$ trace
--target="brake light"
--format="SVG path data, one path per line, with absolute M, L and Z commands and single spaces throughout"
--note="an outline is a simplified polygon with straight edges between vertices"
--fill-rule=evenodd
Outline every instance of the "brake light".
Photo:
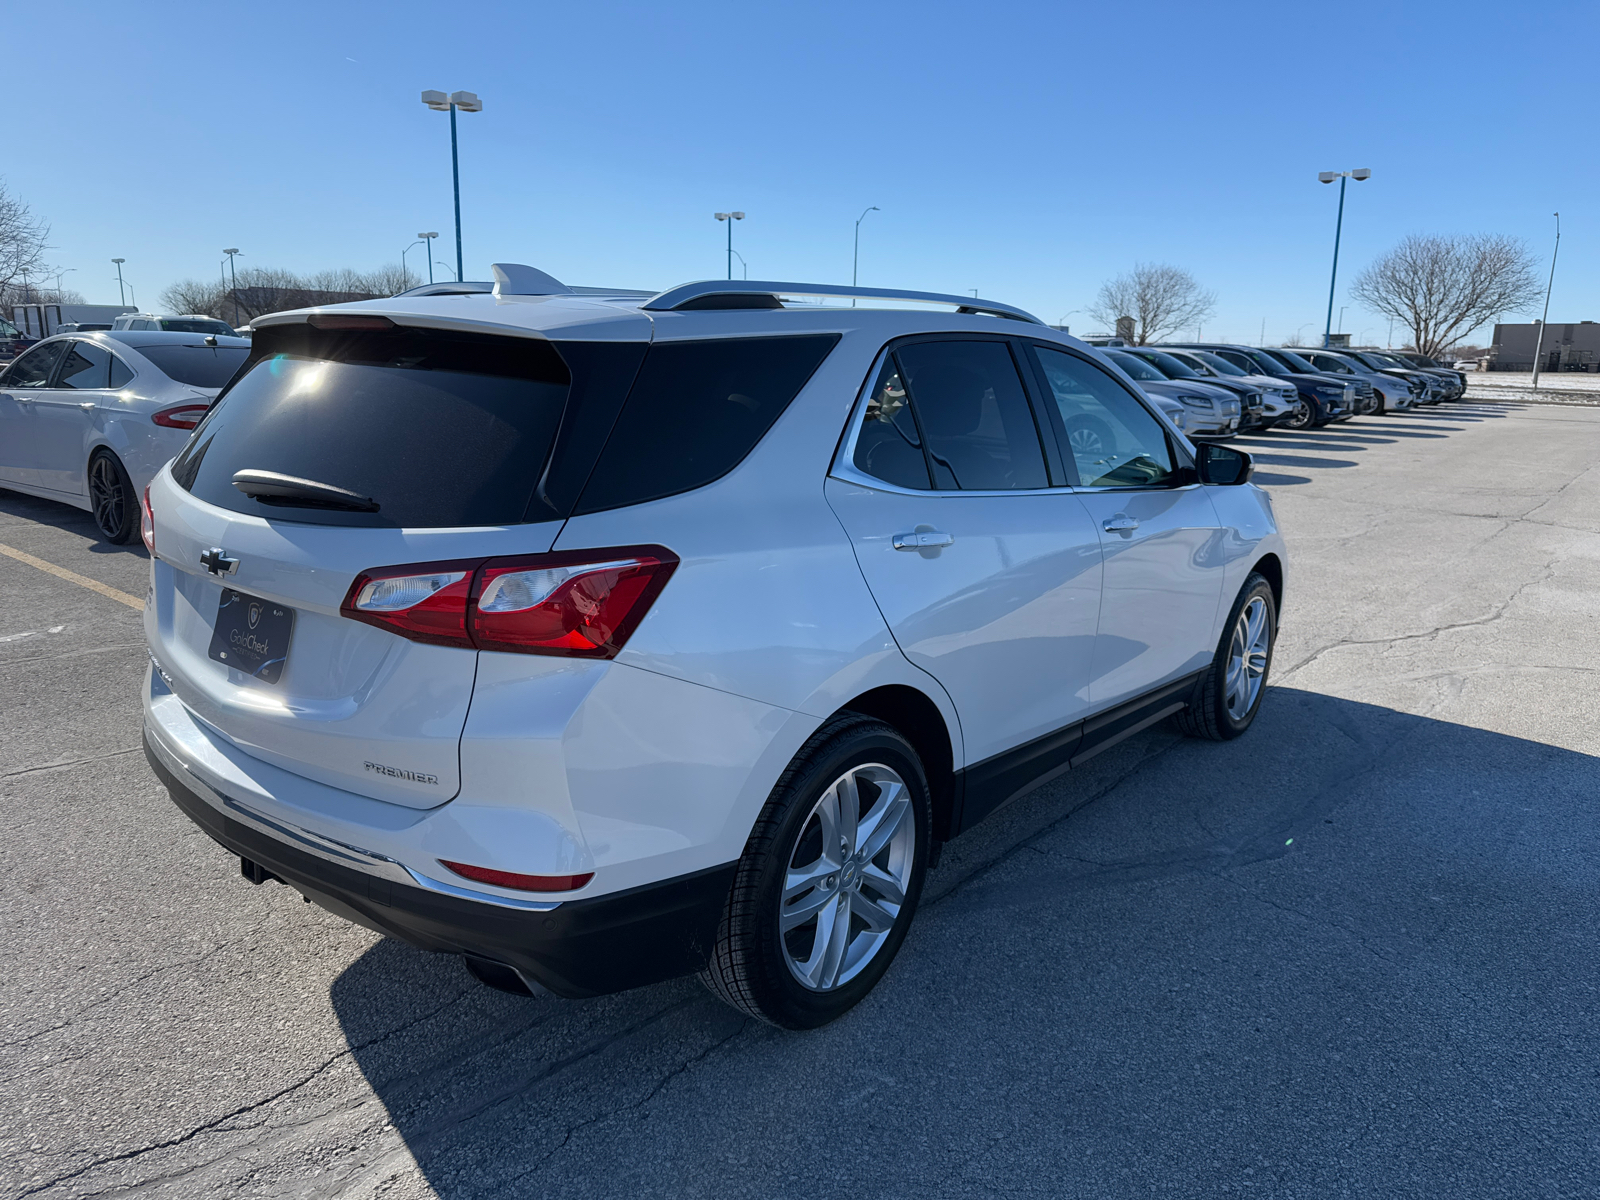
M 210 404 L 186 404 L 171 407 L 157 411 L 151 415 L 151 420 L 158 426 L 188 430 L 194 429 L 209 409 Z
M 610 659 L 622 648 L 678 565 L 679 558 L 661 546 L 645 546 L 510 558 L 409 565 L 370 570 L 357 576 L 341 608 L 341 614 L 421 642 L 496 651 Z
M 155 555 L 155 534 L 153 512 L 150 497 L 150 486 L 146 485 L 142 495 L 141 512 L 141 538 L 148 552 L 153 556 Z
M 571 875 L 541 876 L 502 871 L 443 860 L 439 860 L 441 864 L 462 877 L 493 885 L 517 890 L 547 892 L 568 891 L 583 887 L 594 877 L 594 872 Z

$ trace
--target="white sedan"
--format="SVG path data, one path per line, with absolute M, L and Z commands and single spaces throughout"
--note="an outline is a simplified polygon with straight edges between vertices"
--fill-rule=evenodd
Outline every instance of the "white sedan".
M 152 477 L 181 450 L 215 396 L 249 356 L 250 342 L 242 338 L 166 332 L 108 331 L 56 336 L 35 344 L 0 372 L 0 487 L 69 504 L 91 512 L 101 533 L 114 544 L 135 538 L 140 522 L 140 496 Z

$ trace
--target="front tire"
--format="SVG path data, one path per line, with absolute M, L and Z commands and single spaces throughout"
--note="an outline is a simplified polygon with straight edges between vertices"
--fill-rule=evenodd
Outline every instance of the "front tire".
M 1265 696 L 1276 633 L 1276 602 L 1271 586 L 1262 575 L 1253 572 L 1246 580 L 1224 626 L 1220 644 L 1188 707 L 1175 716 L 1179 729 L 1190 736 L 1223 742 L 1240 736 L 1250 728 Z
M 1314 425 L 1316 417 L 1315 410 L 1311 403 L 1302 396 L 1297 399 L 1297 406 L 1281 423 L 1285 428 L 1295 430 L 1302 430 L 1310 428 Z
M 99 450 L 91 457 L 88 468 L 88 488 L 95 524 L 104 538 L 112 544 L 124 544 L 133 539 L 139 523 L 139 502 L 130 478 L 117 456 L 108 450 Z
M 748 839 L 702 981 L 714 995 L 746 1014 L 786 1029 L 813 1029 L 836 1019 L 864 998 L 884 975 L 902 943 L 915 912 L 925 876 L 932 811 L 924 769 L 914 748 L 892 726 L 847 712 L 829 721 L 810 738 L 775 786 Z

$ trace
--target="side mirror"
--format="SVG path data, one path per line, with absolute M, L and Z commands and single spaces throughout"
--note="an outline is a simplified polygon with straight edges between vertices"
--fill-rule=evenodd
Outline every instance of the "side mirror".
M 1249 481 L 1253 473 L 1253 461 L 1247 453 L 1230 447 L 1209 443 L 1201 443 L 1197 446 L 1196 469 L 1199 480 L 1202 484 L 1223 485 L 1242 485 Z

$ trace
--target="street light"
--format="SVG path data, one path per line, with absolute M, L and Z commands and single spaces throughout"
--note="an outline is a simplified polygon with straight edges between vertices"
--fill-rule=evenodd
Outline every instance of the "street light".
M 746 262 L 738 251 L 736 250 L 731 252 L 740 260 L 744 279 L 748 280 L 748 268 Z
M 732 280 L 732 259 L 734 254 L 731 243 L 733 221 L 744 219 L 746 214 L 740 210 L 733 212 L 718 212 L 713 214 L 716 220 L 728 222 L 727 253 L 727 279 Z
M 855 236 L 852 275 L 852 287 L 856 286 L 858 281 L 859 239 L 859 228 L 866 215 L 873 211 L 882 211 L 876 206 L 871 206 L 865 209 L 855 223 Z
M 425 253 L 428 260 L 429 284 L 432 285 L 434 281 L 433 276 L 433 261 L 431 258 L 431 241 L 439 236 L 437 232 L 421 232 L 416 236 L 428 243 L 429 250 Z
M 1371 176 L 1371 170 L 1363 168 L 1342 172 L 1320 172 L 1317 177 L 1320 182 L 1326 184 L 1331 183 L 1337 178 L 1340 183 L 1339 202 L 1329 300 L 1323 347 L 1327 348 L 1329 344 L 1329 335 L 1332 330 L 1332 312 L 1336 285 L 1338 250 L 1342 231 L 1342 216 L 1346 183 L 1350 177 L 1362 182 Z
M 458 282 L 463 276 L 463 262 L 459 194 L 459 176 L 456 111 L 471 112 L 482 111 L 481 99 L 474 93 L 458 90 L 447 95 L 440 91 L 428 90 L 421 93 L 422 102 L 434 111 L 449 111 L 450 117 L 457 257 L 456 274 Z
M 239 325 L 239 308 L 237 292 L 237 281 L 234 263 L 235 257 L 241 253 L 238 248 L 226 248 L 222 251 L 228 258 L 228 263 L 232 284 L 233 316 L 233 324 L 236 329 Z
M 1068 332 L 1067 317 L 1081 312 L 1084 310 L 1068 310 L 1068 312 L 1063 314 L 1059 319 L 1057 329 L 1063 332 Z
M 117 265 L 117 274 L 119 286 L 119 306 L 126 307 L 126 300 L 121 267 L 126 260 L 123 258 L 115 258 L 111 260 Z
M 1536 389 L 1540 370 L 1540 358 L 1542 351 L 1542 342 L 1548 318 L 1548 311 L 1551 292 L 1553 288 L 1553 279 L 1559 248 L 1560 229 L 1559 224 L 1559 212 L 1554 214 L 1556 221 L 1556 238 L 1552 258 L 1552 262 L 1543 314 L 1536 340 L 1531 386 Z
M 75 267 L 56 271 L 57 287 L 57 303 L 61 303 L 62 289 L 62 278 L 64 274 L 77 270 Z
M 409 282 L 408 269 L 406 263 L 406 256 L 411 248 L 413 248 L 417 245 L 422 245 L 426 246 L 428 243 L 421 239 L 419 234 L 418 240 L 414 241 L 405 248 L 402 252 L 402 282 L 409 287 Z
M 441 261 L 435 260 L 433 264 L 442 267 L 447 270 L 452 270 L 449 264 Z M 431 265 L 430 267 L 430 275 L 431 273 Z

